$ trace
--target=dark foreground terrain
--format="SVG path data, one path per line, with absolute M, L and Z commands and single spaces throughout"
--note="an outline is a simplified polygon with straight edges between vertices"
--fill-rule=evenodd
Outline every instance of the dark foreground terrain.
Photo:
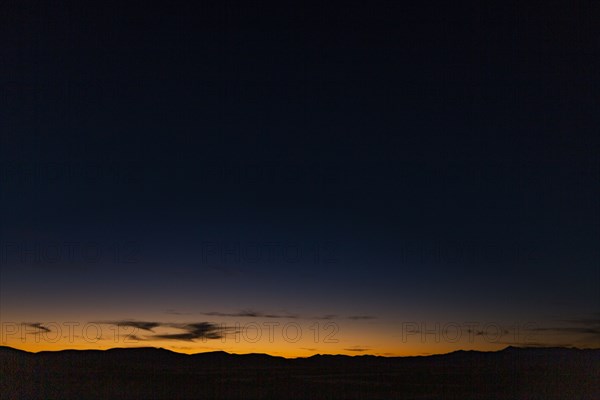
M 266 398 L 289 399 L 544 399 L 600 399 L 600 350 L 586 350 L 555 348 L 510 348 L 497 352 L 457 352 L 440 356 L 388 358 L 369 356 L 316 356 L 300 359 L 287 359 L 258 354 L 236 355 L 220 352 L 186 355 L 155 348 L 115 349 L 104 351 L 72 351 L 29 353 L 6 347 L 0 347 L 0 399 L 228 399 L 232 398 L 249 399 Z

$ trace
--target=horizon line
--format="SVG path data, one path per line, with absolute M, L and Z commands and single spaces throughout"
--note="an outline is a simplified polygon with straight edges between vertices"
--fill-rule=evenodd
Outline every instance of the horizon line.
M 442 356 L 461 352 L 472 353 L 499 353 L 511 349 L 527 350 L 532 349 L 542 350 L 555 349 L 585 351 L 594 351 L 600 350 L 600 347 L 588 347 L 584 348 L 573 346 L 520 346 L 510 345 L 498 350 L 477 350 L 471 349 L 467 350 L 463 349 L 454 350 L 446 353 L 438 353 L 415 355 L 395 356 L 391 356 L 371 354 L 360 354 L 352 355 L 337 353 L 315 353 L 309 356 L 289 357 L 274 355 L 267 353 L 234 353 L 222 350 L 217 350 L 194 353 L 186 353 L 177 351 L 162 347 L 147 346 L 127 347 L 115 347 L 104 349 L 81 349 L 67 348 L 59 350 L 49 350 L 29 351 L 10 346 L 0 345 L 0 349 L 8 349 L 35 355 L 42 353 L 79 352 L 93 351 L 96 352 L 105 352 L 113 350 L 131 350 L 138 349 L 161 350 L 176 354 L 187 356 L 192 356 L 204 354 L 221 353 L 236 356 L 262 355 L 274 358 L 289 359 L 289 360 L 300 359 L 306 359 L 318 356 L 330 356 L 354 358 L 359 357 L 396 358 L 406 358 Z

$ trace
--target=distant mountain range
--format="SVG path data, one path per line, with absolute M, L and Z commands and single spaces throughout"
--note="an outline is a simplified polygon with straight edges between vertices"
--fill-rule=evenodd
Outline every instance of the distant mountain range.
M 510 347 L 496 352 L 458 351 L 443 355 L 411 357 L 396 357 L 325 355 L 291 359 L 260 354 L 237 355 L 219 351 L 186 355 L 159 348 L 118 348 L 107 350 L 71 350 L 31 353 L 0 345 L 0 391 L 2 399 L 188 399 L 343 399 L 426 399 L 433 398 L 458 399 L 600 399 L 600 349 L 544 348 L 524 348 Z

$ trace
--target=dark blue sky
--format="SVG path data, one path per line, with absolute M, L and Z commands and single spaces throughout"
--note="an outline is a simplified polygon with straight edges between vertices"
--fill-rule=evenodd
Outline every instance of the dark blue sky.
M 46 322 L 76 315 L 83 320 L 159 318 L 164 311 L 233 313 L 250 309 L 265 313 L 286 312 L 301 315 L 371 316 L 375 331 L 384 335 L 401 321 L 478 320 L 509 322 L 526 320 L 559 332 L 569 318 L 592 319 L 592 335 L 582 339 L 586 345 L 598 341 L 599 282 L 598 121 L 594 95 L 598 88 L 598 5 L 586 2 L 566 5 L 550 2 L 463 3 L 406 5 L 401 2 L 273 5 L 250 2 L 126 3 L 94 5 L 75 2 L 6 1 L 1 4 L 1 91 L 2 224 L 1 309 L 4 321 Z M 571 345 L 581 338 L 561 338 Z

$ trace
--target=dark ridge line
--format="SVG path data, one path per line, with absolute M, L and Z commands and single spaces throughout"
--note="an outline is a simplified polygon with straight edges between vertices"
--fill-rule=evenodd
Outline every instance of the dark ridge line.
M 564 351 L 583 352 L 585 351 L 600 352 L 600 348 L 557 347 L 517 346 L 508 346 L 502 349 L 490 351 L 472 350 L 457 350 L 446 353 L 423 355 L 399 356 L 385 356 L 369 354 L 352 355 L 340 354 L 323 354 L 319 353 L 305 357 L 290 357 L 276 356 L 265 353 L 242 353 L 244 354 L 231 353 L 220 350 L 188 354 L 175 351 L 161 347 L 153 347 L 149 346 L 141 347 L 118 347 L 106 349 L 75 349 L 45 350 L 33 352 L 16 348 L 9 346 L 0 346 L 0 351 L 19 353 L 31 356 L 53 354 L 80 353 L 108 353 L 127 352 L 131 353 L 138 352 L 152 352 L 186 357 L 203 356 L 214 356 L 218 355 L 236 357 L 267 357 L 271 359 L 300 360 L 305 360 L 317 358 L 337 358 L 360 359 L 403 359 L 426 358 L 432 358 L 444 356 L 470 354 L 497 354 L 509 352 L 517 352 L 534 351 L 538 352 L 553 351 Z

